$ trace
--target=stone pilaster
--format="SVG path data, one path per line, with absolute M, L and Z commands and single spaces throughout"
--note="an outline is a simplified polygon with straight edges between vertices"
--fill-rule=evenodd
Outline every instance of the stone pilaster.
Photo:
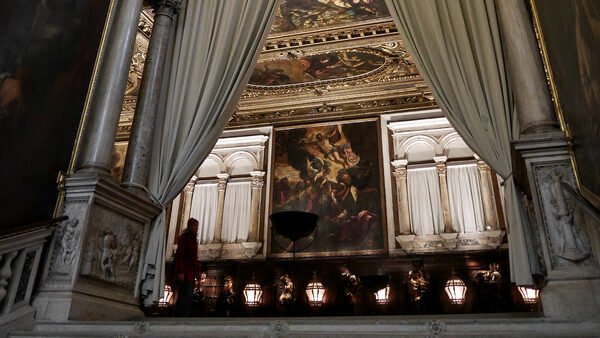
M 455 233 L 455 232 L 452 226 L 452 221 L 450 213 L 449 197 L 448 193 L 447 180 L 447 169 L 446 165 L 447 157 L 445 156 L 437 156 L 433 158 L 436 163 L 436 169 L 439 177 L 440 193 L 440 198 L 443 216 L 444 228 L 444 233 Z
M 258 242 L 258 230 L 260 213 L 261 201 L 262 189 L 264 185 L 264 178 L 265 172 L 259 171 L 251 171 L 250 174 L 252 176 L 251 187 L 251 215 L 248 238 L 248 242 Z
M 491 175 L 492 175 L 491 168 L 483 161 L 476 155 L 474 156 L 477 160 L 477 166 L 480 177 L 482 199 L 484 212 L 485 224 L 485 231 L 498 230 L 498 222 L 497 211 L 495 205 L 495 199 L 492 180 Z
M 161 0 L 153 2 L 155 6 L 154 23 L 148 49 L 139 93 L 134 118 L 124 169 L 122 186 L 135 189 L 143 189 L 147 184 L 149 171 L 151 162 L 152 144 L 160 91 L 162 82 L 170 32 L 174 17 L 180 6 L 180 0 Z
M 214 237 L 212 243 L 221 243 L 224 207 L 226 187 L 227 187 L 227 182 L 229 178 L 229 174 L 225 173 L 217 174 L 218 180 L 219 178 L 218 185 L 218 197 L 217 212 L 215 228 Z
M 117 128 L 121 110 L 137 29 L 138 20 L 141 12 L 143 0 L 129 0 L 127 1 L 117 1 L 115 14 L 106 40 L 111 42 L 106 45 L 105 53 L 100 64 L 96 89 L 92 99 L 84 129 L 83 140 L 79 154 L 79 170 L 99 173 L 109 176 L 110 172 L 113 145 L 116 138 Z
M 520 123 L 521 133 L 525 135 L 558 130 L 558 126 L 553 110 L 545 75 L 530 16 L 526 7 L 526 2 L 521 0 L 504 0 L 495 2 L 497 10 L 498 20 L 502 35 L 503 48 L 510 75 L 509 77 L 514 95 L 518 118 Z
M 80 174 L 65 179 L 66 194 L 64 212 L 68 219 L 61 224 L 54 235 L 40 285 L 33 303 L 36 310 L 36 318 L 42 320 L 127 320 L 144 317 L 139 308 L 139 287 L 150 220 L 160 212 L 160 207 L 119 187 L 112 179 L 103 175 L 93 174 L 86 175 Z
M 179 217 L 180 227 L 179 225 L 180 233 L 187 227 L 187 222 L 190 217 L 192 200 L 193 198 L 193 194 L 196 184 L 198 178 L 194 175 L 189 182 L 185 186 L 181 196 L 182 211 Z M 179 234 L 176 235 L 179 236 Z
M 576 186 L 568 150 L 567 142 L 562 135 L 557 134 L 535 139 L 529 139 L 515 142 L 515 147 L 525 165 L 529 187 L 531 192 L 535 217 L 535 232 L 538 237 L 547 281 L 546 285 L 541 293 L 542 305 L 545 316 L 551 317 L 574 318 L 599 317 L 600 313 L 600 270 L 598 260 L 592 252 L 592 246 L 589 238 L 597 236 L 599 223 L 586 208 L 586 204 L 579 201 L 575 188 Z
M 411 229 L 410 220 L 409 206 L 407 182 L 407 160 L 403 159 L 404 160 L 396 160 L 392 162 L 394 169 L 393 176 L 394 174 L 396 185 L 396 189 L 398 201 L 398 205 L 399 227 L 395 228 L 396 234 L 394 235 L 408 235 L 412 233 Z

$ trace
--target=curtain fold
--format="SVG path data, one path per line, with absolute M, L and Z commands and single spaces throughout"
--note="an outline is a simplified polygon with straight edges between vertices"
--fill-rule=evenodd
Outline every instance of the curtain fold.
M 186 0 L 178 17 L 164 78 L 162 96 L 156 122 L 149 182 L 149 189 L 164 206 L 177 195 L 210 152 L 231 116 L 250 76 L 270 27 L 272 18 L 277 6 L 277 0 Z M 164 280 L 165 221 L 163 212 L 151 225 L 142 278 L 141 295 L 147 305 L 159 298 Z
M 518 138 L 518 129 L 513 99 L 508 83 L 494 1 L 490 0 L 473 1 L 469 0 L 439 1 L 435 0 L 386 0 L 387 5 L 410 54 L 445 115 L 464 141 L 487 163 L 505 179 L 506 214 L 508 222 L 509 254 L 512 281 L 520 285 L 533 285 L 532 269 L 538 270 L 535 253 L 528 251 L 516 188 L 512 176 L 511 141 Z
M 190 216 L 197 219 L 199 221 L 198 242 L 202 244 L 210 243 L 214 239 L 215 226 L 217 215 L 218 193 L 218 183 L 202 183 L 196 185 L 194 190 L 190 212 Z
M 423 169 L 407 169 L 407 186 L 408 190 L 410 221 L 412 232 L 417 235 L 427 235 L 438 234 L 443 231 L 442 211 L 440 199 L 440 192 L 439 177 L 436 168 L 427 168 Z
M 222 233 L 222 239 L 224 243 L 231 243 L 247 241 L 250 221 L 251 210 L 251 182 L 229 182 L 227 186 L 224 204 L 223 224 Z
M 480 176 L 476 165 L 456 165 L 447 167 L 447 175 L 450 211 L 453 226 L 460 233 L 473 233 L 485 231 L 483 204 L 481 192 Z

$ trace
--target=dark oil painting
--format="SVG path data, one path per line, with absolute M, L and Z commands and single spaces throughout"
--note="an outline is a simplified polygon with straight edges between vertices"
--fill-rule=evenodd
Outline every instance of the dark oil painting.
M 541 27 L 563 114 L 573 137 L 573 149 L 583 192 L 596 204 L 600 204 L 600 151 L 598 147 L 600 141 L 600 0 L 536 0 L 535 3 Z
M 280 5 L 272 26 L 271 33 L 282 33 L 294 31 L 315 29 L 357 22 L 386 17 L 390 15 L 384 0 L 281 0 Z
M 56 180 L 59 171 L 67 171 L 99 47 L 102 34 L 110 4 L 110 0 L 0 0 L 0 83 L 0 157 L 2 161 L 0 180 L 0 233 L 12 227 L 24 226 L 51 219 L 58 194 Z
M 297 242 L 296 249 L 307 248 L 295 255 L 308 256 L 325 255 L 329 256 L 374 253 L 384 249 L 384 221 L 382 203 L 378 126 L 376 120 L 322 125 L 316 125 L 290 129 L 277 130 L 275 134 L 275 151 L 272 200 L 272 212 L 287 211 L 305 211 L 319 215 L 317 230 L 311 235 Z M 292 249 L 293 244 L 276 234 L 271 234 L 271 254 L 281 254 Z
M 268 61 L 257 63 L 249 82 L 250 85 L 271 86 L 277 86 L 325 81 L 339 79 L 346 79 L 365 74 L 375 70 L 383 66 L 385 62 L 385 58 L 381 55 L 373 50 L 369 49 L 345 50 L 294 58 Z

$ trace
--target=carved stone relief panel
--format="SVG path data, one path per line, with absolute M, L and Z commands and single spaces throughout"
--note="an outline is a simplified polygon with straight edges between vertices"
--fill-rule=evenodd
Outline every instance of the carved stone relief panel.
M 143 236 L 144 225 L 123 215 L 117 214 L 113 211 L 97 204 L 94 215 L 90 221 L 85 241 L 86 249 L 83 255 L 83 262 L 81 266 L 80 275 L 91 277 L 113 283 L 132 291 L 136 281 Z
M 573 266 L 583 266 L 596 265 L 595 260 L 590 259 L 592 255 L 590 243 L 583 224 L 586 220 L 583 213 L 578 210 L 577 205 L 572 197 L 565 192 L 565 185 L 575 186 L 573 174 L 568 164 L 542 165 L 535 167 L 535 177 L 537 189 L 545 225 L 543 230 L 545 234 L 551 255 L 550 262 L 553 268 Z
M 80 242 L 85 216 L 85 212 L 87 208 L 87 201 L 72 201 L 65 204 L 64 214 L 70 218 L 62 222 L 58 227 L 55 234 L 55 239 L 51 262 L 50 271 L 53 279 L 64 280 L 69 280 L 76 263 L 77 257 L 80 250 Z

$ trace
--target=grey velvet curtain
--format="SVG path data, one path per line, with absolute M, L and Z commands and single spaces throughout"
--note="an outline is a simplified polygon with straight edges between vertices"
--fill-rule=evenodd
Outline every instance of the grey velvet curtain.
M 179 15 L 163 89 L 162 105 L 158 113 L 154 138 L 149 188 L 159 202 L 165 205 L 176 197 L 212 149 L 230 118 L 250 76 L 270 27 L 272 18 L 277 6 L 277 0 L 189 0 L 184 2 L 182 11 Z M 141 295 L 147 305 L 161 296 L 164 283 L 165 222 L 164 212 L 151 224 L 142 277 Z
M 517 193 L 512 176 L 511 151 L 510 142 L 518 137 L 518 129 L 512 96 L 507 77 L 494 0 L 385 0 L 409 52 L 445 115 L 466 143 L 505 180 L 505 208 L 508 224 L 509 255 L 512 281 L 520 285 L 532 285 L 532 272 L 529 259 L 534 266 L 535 255 L 528 250 Z

